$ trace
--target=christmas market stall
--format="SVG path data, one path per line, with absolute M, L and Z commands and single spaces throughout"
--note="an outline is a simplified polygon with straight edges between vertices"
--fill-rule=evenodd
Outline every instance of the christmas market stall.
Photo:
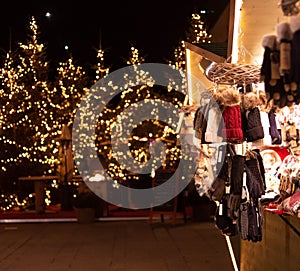
M 212 82 L 199 91 L 191 79 L 188 81 L 193 119 L 194 141 L 201 151 L 199 162 L 194 178 L 194 184 L 200 196 L 204 195 L 217 204 L 214 217 L 215 225 L 226 238 L 229 250 L 233 250 L 229 239 L 239 237 L 238 249 L 232 255 L 234 270 L 298 270 L 300 261 L 298 256 L 300 228 L 300 142 L 299 138 L 300 120 L 300 67 L 299 56 L 300 4 L 296 1 L 281 1 L 278 5 L 272 1 L 237 1 L 231 0 L 230 11 L 227 59 L 214 58 L 204 50 L 194 48 L 192 44 L 187 44 L 187 73 L 204 82 Z M 190 64 L 198 61 L 198 76 L 193 73 L 194 66 Z M 198 58 L 191 55 L 190 50 L 198 52 Z M 203 59 L 208 60 L 204 68 Z

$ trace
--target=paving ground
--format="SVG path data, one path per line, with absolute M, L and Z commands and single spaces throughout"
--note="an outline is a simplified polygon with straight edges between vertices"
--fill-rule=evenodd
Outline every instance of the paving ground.
M 54 223 L 24 223 L 20 224 L 10 223 L 0 223 L 0 271 L 63 271 L 67 270 L 80 271 L 179 271 L 232 271 L 233 269 L 225 239 L 211 222 L 190 222 L 173 225 L 156 221 L 150 225 L 146 220 L 130 221 L 100 221 L 89 224 L 82 224 L 74 222 Z

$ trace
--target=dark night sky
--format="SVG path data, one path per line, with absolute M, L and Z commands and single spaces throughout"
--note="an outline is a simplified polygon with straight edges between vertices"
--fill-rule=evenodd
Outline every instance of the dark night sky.
M 168 0 L 128 1 L 95 1 L 87 0 L 83 1 L 65 0 L 29 0 L 21 1 L 7 1 L 7 8 L 2 7 L 0 13 L 0 47 L 2 52 L 9 49 L 10 31 L 11 35 L 12 47 L 14 48 L 17 42 L 24 42 L 28 31 L 30 16 L 35 16 L 41 33 L 41 42 L 46 44 L 49 58 L 53 61 L 65 60 L 67 53 L 63 46 L 68 45 L 75 61 L 82 66 L 96 61 L 96 50 L 99 46 L 99 39 L 101 31 L 102 48 L 106 50 L 106 64 L 116 68 L 126 66 L 124 59 L 128 56 L 131 44 L 135 45 L 146 59 L 146 62 L 164 62 L 172 57 L 173 49 L 183 37 L 189 19 L 193 11 L 198 12 L 203 9 L 215 10 L 213 14 L 204 18 L 209 26 L 214 19 L 224 8 L 228 0 L 212 0 L 208 1 L 194 0 L 172 1 Z M 51 12 L 52 18 L 46 18 L 45 12 Z

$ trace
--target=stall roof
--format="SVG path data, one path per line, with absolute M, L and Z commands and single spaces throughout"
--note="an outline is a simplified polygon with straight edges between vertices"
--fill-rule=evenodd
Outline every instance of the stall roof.
M 276 27 L 278 23 L 285 21 L 288 19 L 283 13 L 279 4 L 280 1 L 268 0 L 231 0 L 230 8 L 231 10 L 230 22 L 229 24 L 232 31 L 235 26 L 237 30 L 235 34 L 237 39 L 234 38 L 234 33 L 229 33 L 229 39 L 228 47 L 233 49 L 234 54 L 234 48 L 239 48 L 238 63 L 255 64 L 261 64 L 262 62 L 263 53 L 262 40 L 265 35 L 276 34 Z

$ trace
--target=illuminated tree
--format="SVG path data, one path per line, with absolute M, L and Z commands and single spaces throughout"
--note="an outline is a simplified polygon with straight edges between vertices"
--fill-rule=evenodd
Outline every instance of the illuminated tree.
M 22 111 L 21 105 L 20 94 L 22 91 L 22 87 L 18 83 L 18 71 L 14 64 L 13 55 L 10 51 L 6 55 L 3 62 L 3 66 L 0 73 L 0 87 L 1 85 L 0 94 L 0 145 L 1 149 L 0 156 L 0 162 L 1 172 L 5 172 L 9 169 L 10 165 L 18 161 L 18 155 L 16 141 L 16 130 L 19 122 L 18 113 Z
M 129 65 L 137 65 L 143 63 L 145 61 L 144 57 L 140 56 L 138 49 L 133 46 L 132 46 L 130 51 L 129 56 L 126 62 Z
M 107 75 L 109 72 L 109 68 L 106 68 L 104 62 L 104 50 L 100 48 L 97 52 L 97 57 L 96 74 L 95 79 L 94 81 L 96 82 Z
M 55 108 L 56 119 L 61 123 L 72 124 L 76 111 L 81 100 L 88 88 L 88 78 L 85 72 L 81 66 L 75 65 L 72 56 L 65 62 L 60 62 L 57 71 L 57 75 L 54 90 L 55 96 L 55 100 L 54 104 Z
M 193 13 L 190 20 L 188 28 L 186 32 L 186 40 L 191 43 L 197 44 L 204 43 L 210 43 L 211 41 L 210 42 L 212 35 L 210 34 L 208 34 L 207 28 L 204 21 L 202 20 L 200 15 L 196 13 Z
M 169 61 L 169 65 L 176 69 L 180 69 L 184 70 L 185 68 L 186 61 L 185 56 L 185 45 L 184 41 L 181 41 L 179 45 L 174 49 L 174 56 L 172 61 Z
M 47 59 L 45 46 L 39 42 L 39 31 L 34 17 L 31 17 L 29 32 L 26 43 L 19 43 L 19 47 L 17 53 L 17 83 L 18 87 L 17 100 L 13 99 L 12 103 L 15 108 L 17 121 L 8 125 L 13 126 L 14 132 L 14 140 L 19 152 L 18 157 L 13 160 L 16 166 L 22 166 L 22 174 L 31 175 L 51 174 L 56 160 L 55 155 L 57 151 L 57 142 L 54 140 L 57 135 L 58 126 L 55 120 L 51 104 L 53 97 L 53 92 L 49 90 L 48 83 L 48 77 L 49 67 Z M 17 102 L 17 107 L 14 106 Z
M 155 139 L 160 139 L 165 142 L 169 150 L 165 167 L 170 168 L 174 167 L 178 161 L 180 150 L 175 147 L 177 139 L 175 132 L 167 125 L 156 118 L 158 115 L 156 111 L 159 106 L 159 100 L 181 105 L 184 99 L 184 95 L 179 95 L 173 90 L 177 88 L 170 83 L 170 87 L 155 86 L 154 80 L 149 73 L 143 70 L 140 64 L 145 60 L 140 55 L 138 50 L 132 46 L 126 63 L 133 66 L 132 73 L 124 74 L 122 85 L 109 85 L 108 88 L 114 89 L 118 87 L 123 91 L 112 98 L 103 110 L 96 129 L 97 136 L 96 145 L 98 149 L 98 155 L 107 173 L 120 183 L 128 183 L 132 188 L 142 184 L 141 180 L 149 181 L 147 174 L 132 174 L 118 162 L 118 156 L 122 157 L 126 157 L 126 153 L 127 147 L 114 152 L 110 144 L 112 135 L 117 135 L 116 140 L 118 146 L 130 146 L 130 150 L 131 154 L 140 165 L 150 160 L 150 156 L 149 147 Z M 153 119 L 143 121 L 142 123 L 136 124 L 132 123 L 129 119 L 134 118 L 134 114 L 139 114 L 143 115 L 144 110 L 148 111 L 147 106 L 143 107 L 135 107 L 140 101 L 146 101 L 154 106 L 151 112 Z M 122 136 L 122 125 L 117 125 L 117 123 L 121 123 L 132 131 L 131 135 Z M 102 94 L 110 93 L 104 86 L 99 88 Z M 122 113 L 130 108 L 134 111 L 127 114 Z M 80 133 L 84 132 L 81 129 Z
M 185 40 L 189 42 L 195 44 L 208 43 L 212 42 L 210 40 L 212 36 L 212 35 L 208 34 L 204 21 L 202 21 L 200 15 L 195 13 L 193 13 L 189 21 L 187 31 L 186 29 L 185 36 Z M 185 69 L 186 60 L 185 51 L 185 45 L 183 39 L 175 48 L 174 50 L 173 59 L 169 61 L 169 65 L 177 69 Z

